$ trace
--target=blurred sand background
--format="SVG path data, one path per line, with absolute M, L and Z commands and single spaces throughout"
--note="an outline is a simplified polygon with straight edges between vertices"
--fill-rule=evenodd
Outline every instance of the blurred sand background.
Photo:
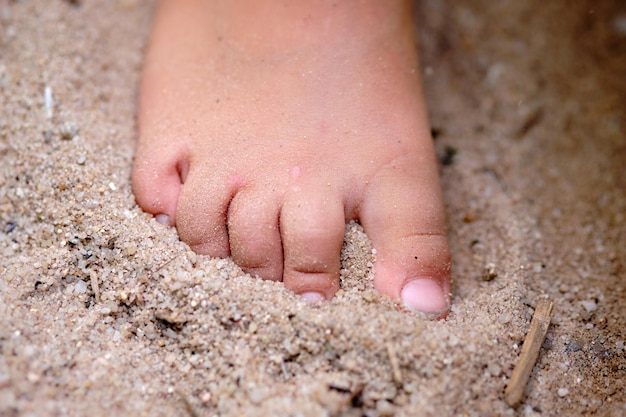
M 127 0 L 0 0 L 0 416 L 130 415 L 169 416 L 345 416 L 626 415 L 626 4 L 618 0 L 539 1 L 423 0 L 418 7 L 421 58 L 432 125 L 441 164 L 453 258 L 454 294 L 452 311 L 446 321 L 428 322 L 379 297 L 371 289 L 371 246 L 356 224 L 348 230 L 343 255 L 342 290 L 330 304 L 311 308 L 278 285 L 244 276 L 232 262 L 196 256 L 170 231 L 136 208 L 129 181 L 135 135 L 134 114 L 141 59 L 155 2 Z M 518 357 L 537 301 L 546 297 L 554 302 L 554 317 L 521 404 L 513 410 L 503 400 L 503 392 Z

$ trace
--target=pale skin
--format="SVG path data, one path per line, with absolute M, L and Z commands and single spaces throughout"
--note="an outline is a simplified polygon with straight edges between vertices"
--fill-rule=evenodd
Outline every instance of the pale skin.
M 139 139 L 132 179 L 136 202 L 160 222 L 176 227 L 181 240 L 198 253 L 218 257 L 230 257 L 247 272 L 265 279 L 282 281 L 287 288 L 311 301 L 330 300 L 339 288 L 340 255 L 346 222 L 359 220 L 377 251 L 374 287 L 380 293 L 402 301 L 407 308 L 441 318 L 449 307 L 450 261 L 436 159 L 422 95 L 410 2 L 399 0 L 161 0 L 145 58 L 138 114 Z

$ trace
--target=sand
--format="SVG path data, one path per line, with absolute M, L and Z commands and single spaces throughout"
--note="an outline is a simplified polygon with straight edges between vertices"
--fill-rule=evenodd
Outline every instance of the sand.
M 620 0 L 561 2 L 524 1 L 424 0 L 417 9 L 425 86 L 441 167 L 453 257 L 454 290 L 452 311 L 445 321 L 431 322 L 379 297 L 371 288 L 373 251 L 358 224 L 349 227 L 343 254 L 342 290 L 331 303 L 310 307 L 279 285 L 246 276 L 232 262 L 197 256 L 178 240 L 175 231 L 158 224 L 135 205 L 129 179 L 135 136 L 134 114 L 140 67 L 154 1 L 112 0 L 61 1 L 0 0 L 0 416 L 130 415 L 171 416 L 486 416 L 626 415 L 626 123 L 626 9 Z M 537 302 L 543 298 L 554 301 L 553 318 L 520 406 L 511 409 L 504 401 L 504 391 L 516 363 Z

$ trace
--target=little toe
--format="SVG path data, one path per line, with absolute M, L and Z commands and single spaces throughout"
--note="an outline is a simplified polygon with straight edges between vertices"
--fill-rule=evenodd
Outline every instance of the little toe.
M 184 160 L 176 155 L 163 156 L 152 152 L 143 152 L 139 150 L 135 158 L 132 173 L 132 188 L 138 205 L 145 211 L 153 215 L 161 223 L 174 226 L 176 222 L 176 210 L 181 187 L 181 165 L 184 165 Z
M 307 194 L 303 192 L 298 192 L 288 196 L 282 207 L 280 218 L 281 235 L 283 244 L 284 262 L 283 280 L 286 287 L 309 301 L 315 301 L 332 298 L 339 287 L 340 256 L 345 230 L 345 216 L 343 202 L 336 196 L 318 192 Z
M 280 205 L 277 197 L 250 190 L 243 190 L 236 194 L 231 203 L 228 212 L 228 229 L 231 257 L 245 272 L 267 279 L 278 281 L 282 280 L 283 270 L 283 256 L 280 233 L 278 226 Z
M 428 164 L 413 168 L 409 167 L 388 175 L 370 187 L 368 197 L 363 204 L 360 216 L 363 226 L 377 252 L 374 285 L 379 292 L 397 299 L 401 299 L 407 308 L 436 317 L 444 316 L 449 307 L 450 275 L 450 256 L 446 234 L 443 204 L 435 168 Z

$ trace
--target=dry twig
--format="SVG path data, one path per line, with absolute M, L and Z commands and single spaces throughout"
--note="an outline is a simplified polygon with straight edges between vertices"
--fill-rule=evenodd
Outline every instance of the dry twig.
M 531 321 L 530 330 L 524 341 L 518 364 L 514 368 L 508 385 L 505 390 L 505 402 L 512 407 L 516 406 L 520 401 L 524 393 L 529 377 L 538 357 L 540 349 L 545 338 L 550 323 L 553 304 L 550 300 L 542 299 L 538 303 Z
M 401 386 L 403 379 L 402 374 L 398 359 L 396 355 L 394 347 L 390 342 L 386 344 L 387 351 L 392 369 L 392 375 L 395 383 Z

